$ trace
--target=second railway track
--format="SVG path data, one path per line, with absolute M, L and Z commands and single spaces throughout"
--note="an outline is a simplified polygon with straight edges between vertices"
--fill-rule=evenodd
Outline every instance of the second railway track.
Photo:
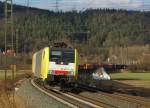
M 110 98 L 115 99 L 128 102 L 137 104 L 138 106 L 142 106 L 142 108 L 144 107 L 145 108 L 150 108 L 150 100 L 148 99 L 142 98 L 144 97 L 133 96 L 125 94 L 117 93 L 119 92 L 109 93 L 102 92 L 100 91 L 93 88 L 95 87 L 91 87 L 83 86 L 83 85 L 78 88 L 82 89 L 96 92 L 97 97 L 98 96 L 103 96 L 101 95 L 108 97 L 112 97 Z
M 67 92 L 65 93 L 60 91 L 53 87 L 49 86 L 42 86 L 36 83 L 34 83 L 33 79 L 32 82 L 31 80 L 32 84 L 33 85 L 41 91 L 58 101 L 61 102 L 66 105 L 73 108 L 121 108 L 115 105 L 110 104 L 103 102 L 99 99 L 94 98 L 86 96 L 87 95 L 82 95 L 79 93 L 75 94 L 77 93 Z M 124 94 L 116 93 L 110 94 L 112 93 L 99 92 L 95 92 L 97 97 L 101 97 L 102 95 L 113 99 L 117 99 L 118 101 L 122 101 L 134 104 L 137 104 L 138 107 L 135 108 L 149 108 L 150 106 L 150 101 L 146 99 L 139 97 L 131 96 Z M 81 88 L 87 90 L 91 91 L 94 91 L 94 89 L 86 87 L 81 86 L 84 88 Z M 128 108 L 130 108 L 129 106 Z

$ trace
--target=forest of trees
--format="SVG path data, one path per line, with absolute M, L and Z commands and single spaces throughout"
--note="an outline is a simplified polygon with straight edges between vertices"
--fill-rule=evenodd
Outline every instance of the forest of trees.
M 104 9 L 90 9 L 83 12 L 72 11 L 70 12 L 54 12 L 46 10 L 42 10 L 34 8 L 30 8 L 28 13 L 26 7 L 14 5 L 14 35 L 18 34 L 19 44 L 19 51 L 22 51 L 24 45 L 26 52 L 30 52 L 36 50 L 53 43 L 54 41 L 58 41 L 62 40 L 66 41 L 76 47 L 81 51 L 85 52 L 88 47 L 89 52 L 101 51 L 101 49 L 106 48 L 118 46 L 130 46 L 134 44 L 142 45 L 150 43 L 150 12 L 128 11 L 124 10 Z M 0 48 L 3 49 L 4 47 L 4 4 L 0 1 L 0 40 L 1 40 L 0 44 Z

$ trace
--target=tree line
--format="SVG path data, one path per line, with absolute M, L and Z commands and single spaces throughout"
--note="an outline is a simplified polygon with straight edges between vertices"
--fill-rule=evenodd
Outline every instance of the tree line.
M 29 12 L 26 11 L 26 7 L 22 6 L 14 5 L 14 36 L 18 35 L 19 42 L 18 44 L 19 52 L 23 51 L 23 48 L 25 48 L 25 52 L 31 52 L 41 48 L 45 46 L 50 45 L 55 41 L 62 41 L 62 40 L 66 41 L 79 49 L 84 53 L 101 52 L 99 51 L 107 52 L 107 48 L 119 46 L 129 46 L 135 44 L 150 44 L 150 12 L 129 11 L 125 10 L 105 9 L 89 9 L 85 11 L 81 12 L 74 11 L 66 12 L 58 11 L 60 12 L 55 12 L 46 10 L 42 10 L 34 8 L 29 8 Z M 4 4 L 0 1 L 0 39 L 2 40 L 0 44 L 0 48 L 3 49 L 4 47 Z M 88 47 L 88 52 L 85 51 Z M 8 32 L 8 37 L 10 35 Z M 15 37 L 14 40 L 15 42 Z

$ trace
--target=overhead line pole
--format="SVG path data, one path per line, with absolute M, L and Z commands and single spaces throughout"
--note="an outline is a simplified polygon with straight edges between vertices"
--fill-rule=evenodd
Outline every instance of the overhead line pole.
M 28 31 L 28 24 L 29 23 L 25 24 L 24 28 L 24 32 L 23 37 L 24 37 L 23 44 L 23 61 L 25 65 L 25 61 L 26 55 L 25 57 L 26 49 L 26 42 L 28 38 L 27 34 L 28 35 L 27 29 Z M 29 0 L 25 1 L 27 2 L 26 9 L 26 17 L 28 17 L 29 13 L 29 9 L 30 1 Z
M 8 45 L 11 46 L 11 50 L 13 54 L 14 50 L 14 44 L 13 29 L 13 4 L 12 0 L 5 0 L 5 8 L 4 6 L 5 10 L 4 8 L 5 12 L 5 65 L 7 65 L 7 51 Z M 11 41 L 12 42 L 8 43 L 9 42 L 7 38 L 8 34 L 9 31 L 11 33 L 9 33 L 11 37 Z
M 14 38 L 13 35 L 14 35 L 13 31 L 14 33 L 13 28 L 13 4 L 12 0 L 5 0 L 5 53 L 7 50 L 7 45 L 8 47 L 7 42 L 7 37 L 9 28 L 10 26 L 11 34 L 11 49 L 13 52 L 14 48 Z
M 29 6 L 30 2 L 31 1 L 27 0 L 27 13 L 29 13 Z
M 4 11 L 5 9 L 5 90 L 8 90 L 6 89 L 7 85 L 7 67 L 8 69 L 7 64 L 8 66 L 7 61 L 7 49 L 8 45 L 12 46 L 11 47 L 11 55 L 14 56 L 14 36 L 13 21 L 13 4 L 12 0 L 5 0 L 5 4 L 4 9 L 5 7 Z M 14 72 L 13 68 L 15 65 L 11 65 L 12 73 L 12 80 L 14 83 L 15 76 L 14 78 L 14 74 L 15 70 Z M 9 41 L 7 41 L 8 33 L 10 33 L 11 37 L 11 44 L 7 44 Z M 13 94 L 13 105 L 12 103 L 13 108 L 15 107 L 14 102 L 15 104 L 14 95 L 14 91 Z M 13 60 L 12 63 L 13 64 Z
M 18 56 L 18 27 L 16 30 L 16 56 Z
M 60 11 L 59 10 L 58 5 L 58 0 L 56 0 L 56 4 L 55 9 L 56 7 L 56 12 Z

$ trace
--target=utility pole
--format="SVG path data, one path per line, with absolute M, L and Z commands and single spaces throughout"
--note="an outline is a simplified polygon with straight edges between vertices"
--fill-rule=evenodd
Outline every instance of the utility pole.
M 28 23 L 27 23 L 24 28 L 26 28 L 24 30 L 24 32 L 23 36 L 24 34 L 23 38 L 24 36 L 23 49 L 23 55 L 24 61 L 23 59 L 25 65 L 25 61 L 26 55 L 25 57 L 26 49 L 26 43 L 28 39 L 28 31 L 27 33 L 28 27 Z M 28 20 L 29 14 L 29 10 L 30 2 L 31 1 L 27 0 L 27 4 L 26 8 L 27 6 L 26 11 L 26 16 Z
M 4 6 L 5 10 L 4 8 L 5 12 L 5 67 L 6 65 L 5 70 L 5 86 L 7 83 L 7 50 L 8 46 L 11 46 L 11 50 L 14 51 L 13 35 L 13 5 L 12 0 L 5 0 L 5 8 Z M 7 40 L 8 36 L 8 33 L 10 32 L 11 37 L 11 41 L 12 42 L 8 43 L 8 38 Z
M 29 8 L 30 2 L 31 1 L 27 0 L 27 13 L 29 13 Z
M 58 4 L 58 0 L 56 0 L 56 4 L 55 9 L 57 13 L 59 10 L 58 6 L 59 8 Z
M 11 49 L 13 52 L 14 48 L 14 41 L 13 43 L 14 40 L 13 33 L 14 35 L 13 31 L 14 33 L 13 28 L 13 5 L 12 0 L 5 0 L 5 54 L 7 51 L 7 47 L 10 46 L 11 46 Z M 8 34 L 8 30 L 10 30 L 11 40 L 11 44 L 7 42 L 8 40 L 7 41 Z
M 16 57 L 18 54 L 18 29 L 16 29 Z
M 7 50 L 8 46 L 10 47 L 11 45 L 11 52 L 13 55 L 11 56 L 14 56 L 14 36 L 13 21 L 13 4 L 12 0 L 5 0 L 5 4 L 4 9 L 5 7 L 4 11 L 5 9 L 5 90 L 8 90 L 6 89 L 7 85 L 7 67 L 8 69 L 7 64 L 8 66 L 7 59 Z M 14 91 L 13 93 L 13 105 L 12 103 L 13 107 L 13 108 L 15 107 L 14 104 L 15 103 L 14 96 Z M 14 83 L 14 72 L 16 72 L 12 70 L 12 79 Z M 9 42 L 7 38 L 9 37 L 7 36 L 11 36 L 11 42 Z M 13 69 L 13 64 L 11 68 Z

